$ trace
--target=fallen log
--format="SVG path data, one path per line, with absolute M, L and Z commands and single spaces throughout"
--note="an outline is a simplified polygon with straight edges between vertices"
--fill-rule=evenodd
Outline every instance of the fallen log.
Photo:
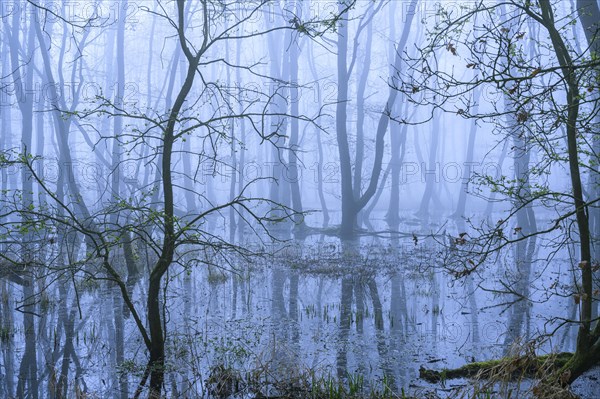
M 487 379 L 502 372 L 512 379 L 516 379 L 520 377 L 534 377 L 542 368 L 546 369 L 553 368 L 557 370 L 566 364 L 566 363 L 573 355 L 573 353 L 564 352 L 562 353 L 545 355 L 533 357 L 527 356 L 508 357 L 500 359 L 470 363 L 458 368 L 437 370 L 429 369 L 421 366 L 419 370 L 420 378 L 432 383 L 437 383 L 445 380 L 461 378 L 472 378 L 477 376 L 478 378 Z

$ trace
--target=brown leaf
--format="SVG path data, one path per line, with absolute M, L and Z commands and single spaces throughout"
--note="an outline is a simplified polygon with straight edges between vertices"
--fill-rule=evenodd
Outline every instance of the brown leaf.
M 446 49 L 452 53 L 452 54 L 456 56 L 457 55 L 457 51 L 456 49 L 452 43 L 448 43 L 446 47 Z

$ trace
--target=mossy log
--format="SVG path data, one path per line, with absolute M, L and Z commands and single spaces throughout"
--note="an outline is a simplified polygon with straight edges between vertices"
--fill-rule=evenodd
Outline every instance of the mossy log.
M 521 376 L 534 377 L 541 367 L 547 368 L 550 366 L 555 369 L 560 369 L 573 357 L 573 353 L 568 353 L 563 353 L 538 356 L 532 358 L 528 356 L 520 357 L 508 357 L 500 359 L 470 363 L 458 368 L 437 370 L 427 369 L 421 366 L 419 372 L 421 378 L 429 382 L 434 383 L 450 379 L 478 377 L 485 379 L 497 374 L 501 370 L 509 374 L 511 378 L 515 379 Z

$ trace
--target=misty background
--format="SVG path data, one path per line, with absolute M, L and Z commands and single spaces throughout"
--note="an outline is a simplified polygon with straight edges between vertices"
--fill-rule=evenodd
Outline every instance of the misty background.
M 464 379 L 443 388 L 420 377 L 419 367 L 449 368 L 526 351 L 590 353 L 589 358 L 571 368 L 568 381 L 583 398 L 595 389 L 585 375 L 598 351 L 598 192 L 597 1 L 520 2 L 384 1 L 132 1 L 5 1 L 0 2 L 0 397 L 54 398 L 73 397 L 290 397 L 307 395 L 317 377 L 349 385 L 396 395 L 455 397 L 476 386 Z M 529 395 L 533 381 L 501 388 L 498 395 Z

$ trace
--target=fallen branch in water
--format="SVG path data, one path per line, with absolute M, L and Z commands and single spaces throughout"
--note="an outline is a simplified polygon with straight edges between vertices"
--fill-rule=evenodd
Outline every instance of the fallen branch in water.
M 516 379 L 520 377 L 535 377 L 541 369 L 546 370 L 551 367 L 556 370 L 562 367 L 574 354 L 565 352 L 563 353 L 536 356 L 532 359 L 529 355 L 502 358 L 502 359 L 470 363 L 458 368 L 437 370 L 429 369 L 421 366 L 419 370 L 420 378 L 432 383 L 437 383 L 448 379 L 467 378 L 477 377 L 479 379 L 486 379 L 501 373 L 512 379 Z

